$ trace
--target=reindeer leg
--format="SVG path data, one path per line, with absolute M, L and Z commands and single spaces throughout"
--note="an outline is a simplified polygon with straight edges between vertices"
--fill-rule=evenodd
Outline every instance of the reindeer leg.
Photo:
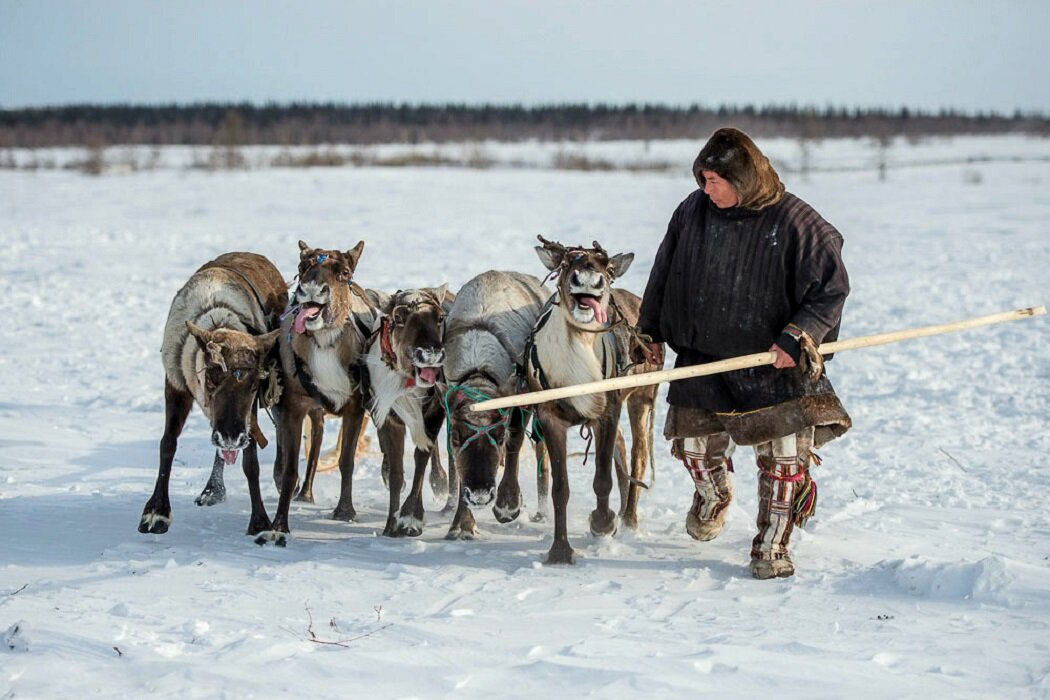
M 279 467 L 274 469 L 281 474 L 281 483 L 279 487 L 280 496 L 271 530 L 259 533 L 255 540 L 256 544 L 262 545 L 271 542 L 281 547 L 286 546 L 289 532 L 288 517 L 290 505 L 298 478 L 298 466 L 303 424 L 304 419 L 309 409 L 304 403 L 291 403 L 280 411 L 278 423 Z
M 430 447 L 424 451 L 417 446 L 414 453 L 415 469 L 410 495 L 402 507 L 398 521 L 398 529 L 400 534 L 408 536 L 421 536 L 425 522 L 425 511 L 423 503 L 423 479 L 428 461 L 433 464 L 438 454 L 437 437 L 440 432 L 445 416 L 444 409 L 440 401 L 432 398 L 424 406 L 424 424 L 426 436 L 430 443 Z M 434 472 L 431 471 L 431 485 L 433 489 Z M 447 474 L 445 487 L 447 491 Z M 437 498 L 445 497 L 444 493 Z
M 596 507 L 591 513 L 589 519 L 590 531 L 593 536 L 606 536 L 614 534 L 617 528 L 615 512 L 608 506 L 612 487 L 612 464 L 618 426 L 620 403 L 610 398 L 608 406 L 598 425 L 596 445 L 596 464 L 593 487 L 596 498 Z
M 429 479 L 430 485 L 435 498 L 439 500 L 447 498 L 449 491 L 449 475 L 443 467 L 441 461 L 440 450 L 435 440 L 429 458 L 431 469 Z
M 620 501 L 619 515 L 622 517 L 626 510 L 626 506 L 629 495 L 630 477 L 630 472 L 627 462 L 627 450 L 622 430 L 617 425 L 616 436 L 616 440 L 613 461 Z
M 267 514 L 261 493 L 260 484 L 260 471 L 258 458 L 257 445 L 253 437 L 242 453 L 242 469 L 247 480 L 251 504 L 251 515 L 246 534 L 250 536 L 255 536 L 272 529 L 272 524 Z M 253 419 L 257 409 L 253 408 Z
M 476 538 L 478 534 L 476 526 L 476 522 L 472 512 L 464 499 L 462 481 L 459 481 L 459 488 L 457 489 L 459 493 L 458 506 L 445 539 L 454 540 L 472 540 Z
M 283 479 L 282 464 L 282 447 L 281 449 L 282 436 L 280 428 L 281 422 L 281 409 L 279 404 L 271 407 L 270 411 L 275 423 L 276 435 L 276 445 L 273 472 L 273 480 L 275 488 L 279 493 Z
M 633 393 L 627 400 L 632 435 L 631 458 L 631 476 L 634 481 L 630 483 L 627 499 L 622 512 L 622 519 L 625 525 L 632 529 L 637 528 L 638 520 L 637 510 L 642 488 L 638 482 L 644 481 L 649 454 L 651 449 L 649 427 L 655 401 L 655 392 L 641 390 Z
M 508 523 L 513 521 L 518 517 L 523 506 L 523 501 L 519 481 L 519 463 L 520 451 L 524 438 L 525 432 L 520 422 L 520 412 L 515 409 L 508 427 L 508 438 L 506 453 L 504 473 L 498 488 L 496 502 L 492 509 L 497 520 L 501 523 Z
M 352 489 L 353 475 L 355 464 L 356 440 L 347 436 L 356 436 L 360 434 L 365 413 L 359 401 L 352 399 L 353 405 L 343 412 L 342 432 L 343 438 L 339 454 L 340 486 L 340 496 L 331 518 L 336 520 L 351 521 L 356 520 L 356 513 L 352 501 Z
M 307 451 L 308 449 L 306 472 L 303 482 L 295 500 L 314 504 L 313 485 L 318 467 L 321 448 L 325 429 L 324 420 L 325 413 L 323 409 L 317 408 L 308 413 L 309 426 Z
M 424 450 L 417 448 L 414 451 L 414 463 L 415 467 L 411 489 L 409 495 L 401 508 L 397 522 L 397 532 L 398 536 L 416 537 L 422 534 L 425 524 L 425 511 L 423 505 L 423 487 L 426 468 L 433 454 L 431 450 Z
M 197 506 L 211 506 L 225 501 L 226 494 L 226 490 L 224 482 L 224 470 L 225 462 L 219 450 L 216 450 L 214 458 L 212 471 L 208 481 L 203 490 L 194 501 Z
M 162 534 L 168 531 L 172 520 L 169 496 L 169 482 L 171 467 L 176 450 L 178 437 L 181 433 L 193 404 L 193 399 L 190 393 L 180 391 L 165 381 L 165 429 L 160 444 L 160 455 L 158 475 L 153 493 L 144 508 L 138 527 L 138 532 L 145 533 Z
M 445 507 L 442 513 L 455 511 L 446 539 L 453 540 L 467 540 L 474 539 L 478 534 L 474 517 L 464 498 L 463 487 L 453 453 L 449 451 L 450 493 Z
M 543 441 L 536 440 L 532 443 L 537 456 L 537 510 L 531 518 L 532 522 L 542 522 L 548 519 L 550 496 L 549 489 L 550 463 L 549 454 Z
M 555 530 L 553 543 L 547 555 L 546 564 L 575 564 L 575 555 L 567 536 L 567 505 L 570 493 L 567 469 L 566 438 L 567 426 L 564 422 L 550 415 L 541 408 L 541 425 L 552 467 Z
M 448 491 L 446 503 L 441 512 L 442 515 L 453 513 L 458 513 L 458 509 L 462 501 L 461 485 L 460 478 L 455 461 L 455 456 L 450 452 L 448 455 Z M 439 449 L 435 446 L 435 450 Z
M 399 536 L 395 515 L 397 511 L 404 482 L 403 468 L 404 450 L 405 425 L 392 414 L 379 430 L 380 445 L 385 457 L 389 457 L 389 502 L 387 522 L 383 532 L 384 536 L 393 537 Z

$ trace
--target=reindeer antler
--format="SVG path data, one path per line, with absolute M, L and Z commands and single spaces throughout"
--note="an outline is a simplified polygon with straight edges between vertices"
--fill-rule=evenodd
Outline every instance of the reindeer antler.
M 592 241 L 592 246 L 596 253 L 600 256 L 607 260 L 610 258 L 606 250 L 596 241 Z
M 552 250 L 560 253 L 564 253 L 570 249 L 568 247 L 558 242 L 548 240 L 541 235 L 537 235 L 537 238 L 542 244 L 545 249 Z

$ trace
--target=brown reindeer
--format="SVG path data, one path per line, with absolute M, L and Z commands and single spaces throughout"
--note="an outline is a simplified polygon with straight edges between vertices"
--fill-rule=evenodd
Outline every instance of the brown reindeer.
M 425 522 L 422 492 L 426 467 L 436 449 L 435 440 L 445 417 L 438 384 L 442 379 L 443 348 L 442 331 L 447 285 L 432 289 L 400 290 L 389 297 L 376 293 L 381 310 L 361 363 L 362 387 L 370 413 L 378 429 L 378 435 L 384 458 L 384 468 L 388 470 L 389 507 L 384 536 L 417 536 L 422 534 Z M 399 514 L 397 509 L 404 480 L 404 442 L 406 427 L 414 445 L 414 475 L 411 489 Z M 448 484 L 445 476 L 444 487 L 447 493 Z
M 645 364 L 642 341 L 634 330 L 641 299 L 627 291 L 611 289 L 613 280 L 623 275 L 633 260 L 633 252 L 610 257 L 596 241 L 591 248 L 564 246 L 539 237 L 542 245 L 535 248 L 543 264 L 557 276 L 557 290 L 538 319 L 524 357 L 527 380 L 532 390 L 569 386 L 624 374 L 658 370 L 658 366 Z M 548 563 L 574 563 L 574 553 L 567 536 L 566 511 L 569 495 L 566 446 L 566 436 L 569 426 L 580 425 L 593 429 L 596 441 L 595 470 L 593 489 L 598 503 L 588 519 L 593 536 L 612 535 L 616 530 L 616 515 L 608 505 L 612 484 L 612 466 L 622 405 L 627 403 L 632 435 L 631 470 L 620 491 L 627 494 L 620 506 L 624 525 L 637 526 L 637 504 L 652 439 L 652 417 L 657 389 L 651 386 L 575 397 L 537 405 L 537 415 L 551 463 L 556 534 L 547 559 Z
M 219 474 L 219 487 L 206 488 L 199 499 L 218 502 L 224 491 L 221 480 L 222 467 L 236 462 L 239 453 L 248 483 L 252 509 L 247 534 L 256 535 L 271 528 L 260 493 L 257 444 L 267 445 L 258 426 L 256 400 L 261 384 L 272 382 L 271 353 L 279 332 L 270 330 L 287 301 L 286 286 L 278 270 L 264 257 L 249 253 L 227 253 L 201 267 L 177 293 L 169 310 L 162 346 L 162 357 L 165 373 L 165 429 L 160 445 L 160 463 L 155 488 L 144 509 L 138 528 L 139 532 L 159 534 L 169 530 L 172 518 L 169 496 L 169 477 L 178 439 L 195 400 L 211 423 L 211 440 L 216 449 L 213 472 Z
M 358 384 L 357 364 L 364 347 L 371 323 L 372 311 L 361 290 L 353 286 L 352 277 L 364 248 L 363 240 L 348 251 L 317 249 L 299 241 L 300 259 L 297 283 L 289 310 L 281 326 L 280 358 L 284 385 L 276 416 L 278 427 L 278 460 L 274 476 L 280 480 L 280 497 L 271 532 L 259 540 L 269 539 L 282 546 L 286 543 L 288 531 L 288 512 L 298 477 L 298 459 L 304 417 L 318 408 L 341 417 L 343 434 L 359 435 L 364 415 L 364 408 Z M 341 520 L 352 520 L 357 516 L 350 499 L 355 453 L 353 441 L 344 441 L 340 454 L 341 496 L 331 517 Z

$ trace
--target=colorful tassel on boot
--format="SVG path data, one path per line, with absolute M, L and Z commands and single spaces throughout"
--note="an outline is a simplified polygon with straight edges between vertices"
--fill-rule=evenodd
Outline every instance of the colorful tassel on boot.
M 809 518 L 815 514 L 817 502 L 817 485 L 813 479 L 806 473 L 806 477 L 795 496 L 793 503 L 793 520 L 794 524 L 800 527 L 804 527 Z

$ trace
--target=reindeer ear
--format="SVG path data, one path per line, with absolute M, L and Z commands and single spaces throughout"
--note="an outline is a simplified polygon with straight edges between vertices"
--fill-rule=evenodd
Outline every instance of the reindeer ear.
M 558 268 L 561 263 L 563 256 L 559 253 L 542 246 L 535 246 L 534 248 L 539 258 L 546 268 L 552 271 Z
M 299 240 L 298 244 L 300 251 L 300 259 L 304 258 L 309 257 L 312 253 L 314 249 L 305 242 L 303 240 Z
M 190 334 L 194 337 L 202 351 L 207 351 L 207 346 L 212 340 L 212 333 L 195 325 L 192 321 L 187 320 L 186 325 Z
M 269 354 L 280 336 L 281 328 L 253 338 L 258 355 L 262 358 Z
M 350 260 L 352 269 L 355 269 L 362 254 L 365 244 L 362 239 L 353 249 L 347 250 L 345 254 Z
M 445 298 L 448 291 L 448 283 L 444 283 L 440 287 L 428 288 L 424 288 L 422 291 L 431 295 L 437 300 L 439 304 L 443 304 L 445 302 Z
M 632 263 L 635 257 L 634 253 L 623 253 L 612 257 L 609 262 L 608 270 L 613 279 L 621 277 L 628 269 Z

